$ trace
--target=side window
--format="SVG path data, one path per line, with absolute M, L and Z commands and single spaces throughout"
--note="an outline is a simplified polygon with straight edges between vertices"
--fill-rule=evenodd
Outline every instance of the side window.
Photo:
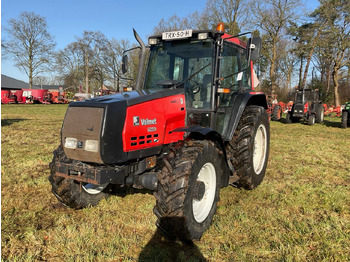
M 219 94 L 219 107 L 225 107 L 230 106 L 232 102 L 231 99 L 232 98 L 231 94 L 238 91 L 242 90 L 251 89 L 250 85 L 250 81 L 248 63 L 245 53 L 244 49 L 234 45 L 229 44 L 224 42 L 224 47 L 221 61 L 220 62 L 220 68 L 221 88 L 230 89 L 230 93 Z
M 231 48 L 231 46 L 225 45 L 224 44 L 224 49 L 220 65 L 222 81 L 221 79 L 221 87 L 226 88 L 228 88 L 232 90 L 239 90 L 240 86 L 239 87 L 240 82 L 238 81 L 237 74 L 240 70 L 240 63 L 239 59 L 238 50 L 235 48 Z

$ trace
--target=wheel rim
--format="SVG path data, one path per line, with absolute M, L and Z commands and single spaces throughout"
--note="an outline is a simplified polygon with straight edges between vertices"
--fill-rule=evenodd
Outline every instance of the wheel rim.
M 82 187 L 84 190 L 84 191 L 88 193 L 88 194 L 95 195 L 100 193 L 107 187 L 108 183 L 101 185 L 89 184 L 89 183 L 87 184 L 83 184 Z
M 312 114 L 310 117 L 311 117 L 311 121 L 310 122 L 312 126 L 315 122 L 315 118 Z
M 208 162 L 202 167 L 197 177 L 197 181 L 204 183 L 205 187 L 204 196 L 199 200 L 193 199 L 192 203 L 193 215 L 196 221 L 199 223 L 203 222 L 209 214 L 213 204 L 215 198 L 216 184 L 216 173 L 215 168 L 213 164 Z
M 266 128 L 262 123 L 258 128 L 254 139 L 253 158 L 253 164 L 255 173 L 258 175 L 260 174 L 264 166 L 266 156 L 267 144 L 267 135 Z

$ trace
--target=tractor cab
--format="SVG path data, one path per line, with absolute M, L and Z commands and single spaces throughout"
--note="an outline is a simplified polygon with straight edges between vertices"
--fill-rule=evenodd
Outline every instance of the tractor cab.
M 317 102 L 320 100 L 319 95 L 319 90 L 317 89 L 304 89 L 300 90 L 297 90 L 295 93 L 295 103 L 298 104 L 303 104 L 303 105 L 308 102 L 310 103 Z
M 148 63 L 142 62 L 147 67 L 145 71 L 139 68 L 139 72 L 146 71 L 143 83 L 137 83 L 142 90 L 152 93 L 175 89 L 182 89 L 186 99 L 187 123 L 193 125 L 210 128 L 217 131 L 224 137 L 228 138 L 230 134 L 228 126 L 231 120 L 232 108 L 238 94 L 253 91 L 258 82 L 253 69 L 253 62 L 259 55 L 262 40 L 258 37 L 252 37 L 247 44 L 238 38 L 224 33 L 219 24 L 217 30 L 185 30 L 165 33 L 149 37 L 148 41 L 149 55 Z M 266 104 L 266 99 L 261 93 L 261 103 Z

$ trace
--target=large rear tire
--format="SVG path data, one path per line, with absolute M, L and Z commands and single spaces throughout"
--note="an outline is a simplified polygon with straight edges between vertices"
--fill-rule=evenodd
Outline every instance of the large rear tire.
M 342 114 L 341 123 L 341 127 L 343 128 L 347 128 L 348 126 L 349 121 L 350 123 L 348 111 L 343 111 Z
M 232 139 L 227 145 L 226 149 L 233 157 L 236 161 L 232 163 L 240 179 L 234 184 L 238 187 L 242 187 L 245 189 L 250 190 L 256 188 L 262 181 L 265 175 L 269 153 L 270 129 L 267 113 L 263 107 L 257 106 L 248 106 L 244 111 L 237 128 Z
M 52 186 L 52 192 L 56 197 L 62 204 L 71 208 L 78 209 L 90 206 L 95 206 L 103 199 L 110 195 L 106 193 L 108 189 L 108 184 L 102 185 L 96 185 L 84 183 L 80 183 L 73 180 L 62 177 L 56 175 L 56 171 L 55 164 L 58 161 L 69 163 L 74 162 L 70 159 L 68 159 L 64 153 L 63 149 L 60 145 L 53 153 L 54 153 L 53 159 L 49 166 L 50 166 L 50 173 L 49 180 Z
M 322 104 L 316 104 L 316 118 L 315 122 L 318 123 L 323 123 L 324 117 L 324 108 Z
M 214 142 L 205 140 L 201 141 L 195 140 L 188 140 L 190 141 L 180 142 L 176 147 L 172 149 L 168 156 L 164 161 L 164 166 L 161 172 L 158 176 L 158 189 L 154 193 L 156 200 L 156 205 L 154 208 L 154 212 L 157 217 L 157 226 L 164 234 L 173 238 L 178 238 L 185 241 L 196 239 L 200 239 L 205 231 L 209 226 L 215 213 L 219 199 L 220 182 L 223 174 L 222 168 L 225 164 L 222 152 L 215 146 Z
M 277 105 L 276 104 L 273 110 L 272 117 L 273 122 L 274 121 L 280 121 L 282 114 L 282 110 L 281 106 Z

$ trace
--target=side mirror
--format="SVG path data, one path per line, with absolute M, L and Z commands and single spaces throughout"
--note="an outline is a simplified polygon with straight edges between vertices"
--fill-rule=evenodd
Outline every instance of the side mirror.
M 249 53 L 250 55 L 250 59 L 251 61 L 255 61 L 259 59 L 260 55 L 260 53 L 262 46 L 262 39 L 259 37 L 252 37 L 254 38 L 249 38 L 247 46 L 247 56 L 249 59 Z
M 128 70 L 128 57 L 129 56 L 125 55 L 122 57 L 122 73 L 125 74 Z

